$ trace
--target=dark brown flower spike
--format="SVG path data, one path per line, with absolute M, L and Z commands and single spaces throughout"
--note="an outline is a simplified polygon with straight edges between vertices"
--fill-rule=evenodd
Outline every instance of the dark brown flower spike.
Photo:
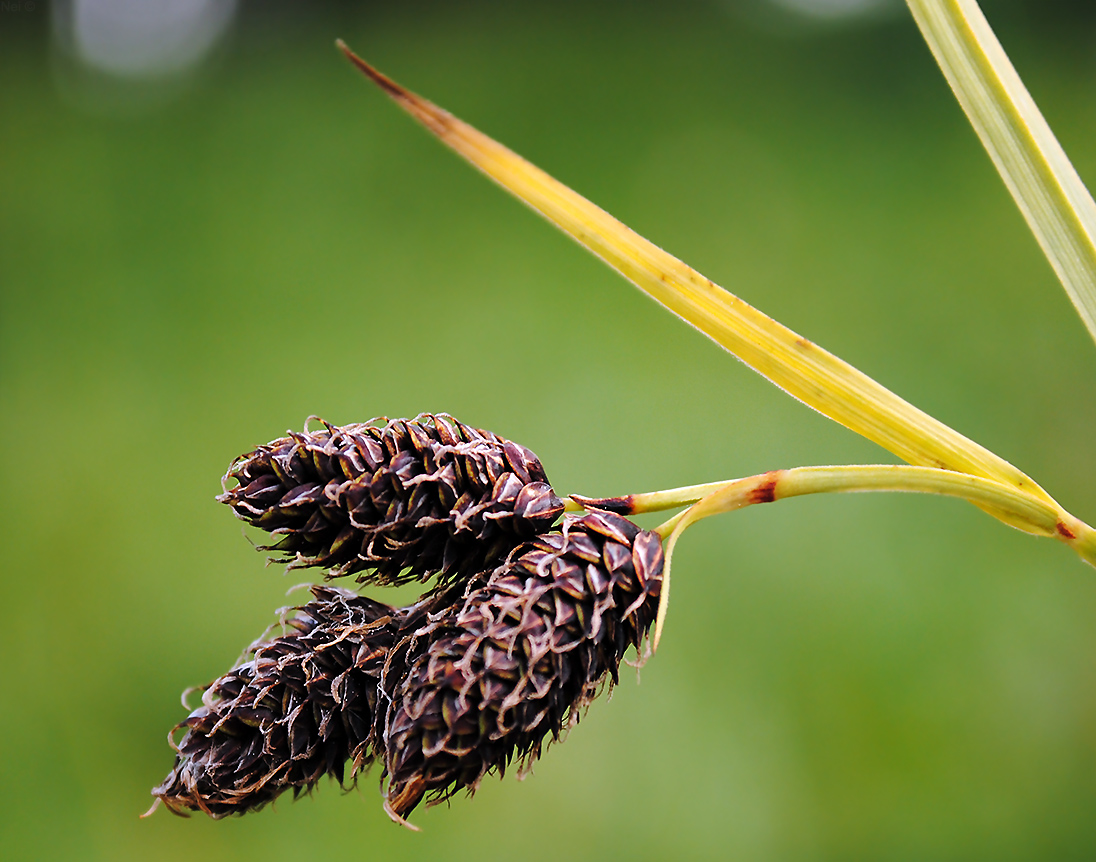
M 281 538 L 263 549 L 280 552 L 291 567 L 319 566 L 332 569 L 331 576 L 357 574 L 360 582 L 396 584 L 440 575 L 443 580 L 472 574 L 499 563 L 520 541 L 550 529 L 563 510 L 563 503 L 553 492 L 539 459 L 528 449 L 489 432 L 471 428 L 446 415 L 423 414 L 412 420 L 375 421 L 338 427 L 327 424 L 319 431 L 294 432 L 237 459 L 223 481 L 238 483 L 216 499 L 231 506 L 238 517 Z
M 473 791 L 487 772 L 501 772 L 515 759 L 526 764 L 539 756 L 545 736 L 554 739 L 577 719 L 607 680 L 616 681 L 620 662 L 629 647 L 639 648 L 656 616 L 663 564 L 661 538 L 612 513 L 592 512 L 583 516 L 567 516 L 561 531 L 539 536 L 518 550 L 491 574 L 471 582 L 464 598 L 448 609 L 432 614 L 393 650 L 382 677 L 383 695 L 390 699 L 383 731 L 387 774 L 386 811 L 400 822 L 428 795 L 432 801 L 445 800 L 465 787 Z
M 352 777 L 371 763 L 379 676 L 398 629 L 394 609 L 337 587 L 313 586 L 313 597 L 288 624 L 297 631 L 271 640 L 261 640 L 251 647 L 252 657 L 206 687 L 202 704 L 174 730 L 185 729 L 171 774 L 151 793 L 174 812 L 203 811 L 214 819 L 258 809 L 291 788 L 296 796 L 311 789 L 327 773 L 343 784 L 348 759 Z

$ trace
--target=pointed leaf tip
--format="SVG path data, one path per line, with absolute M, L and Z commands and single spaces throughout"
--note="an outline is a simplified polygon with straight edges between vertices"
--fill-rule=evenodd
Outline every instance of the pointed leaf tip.
M 398 99 L 403 99 L 411 95 L 392 80 L 377 70 L 352 51 L 342 39 L 336 39 L 336 46 L 359 70 L 392 96 Z

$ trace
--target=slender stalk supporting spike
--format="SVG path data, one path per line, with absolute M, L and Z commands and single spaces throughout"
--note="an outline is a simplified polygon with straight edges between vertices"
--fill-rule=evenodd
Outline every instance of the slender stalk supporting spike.
M 687 486 L 661 491 L 627 495 L 617 497 L 593 498 L 580 495 L 571 495 L 564 511 L 576 511 L 593 508 L 625 515 L 640 514 L 661 511 L 695 503 L 709 494 L 726 486 L 727 480 L 697 485 Z
M 880 491 L 924 493 L 961 498 L 985 508 L 1008 512 L 1019 529 L 1037 536 L 1056 538 L 1069 546 L 1087 563 L 1096 567 L 1096 530 L 1058 507 L 1035 498 L 1012 486 L 953 471 L 903 465 L 850 465 L 804 467 L 773 471 L 731 481 L 600 500 L 578 497 L 595 508 L 600 503 L 628 500 L 627 514 L 655 511 L 695 502 L 691 507 L 675 516 L 655 530 L 665 541 L 665 563 L 659 609 L 652 639 L 653 648 L 657 648 L 667 612 L 673 550 L 680 535 L 690 526 L 710 516 L 780 499 L 818 493 Z

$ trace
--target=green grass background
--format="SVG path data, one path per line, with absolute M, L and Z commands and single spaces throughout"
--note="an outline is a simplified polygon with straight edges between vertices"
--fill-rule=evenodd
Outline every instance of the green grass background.
M 349 795 L 324 782 L 312 797 L 233 820 L 137 818 L 172 762 L 164 735 L 184 714 L 178 692 L 222 673 L 307 575 L 264 567 L 229 511 L 212 501 L 230 459 L 317 414 L 337 423 L 442 410 L 525 443 L 541 456 L 557 489 L 596 495 L 647 490 L 805 464 L 890 461 L 888 454 L 794 402 L 670 315 L 454 158 L 357 76 L 331 46 L 338 35 L 384 71 L 498 138 L 736 293 L 1026 470 L 1083 519 L 1096 519 L 1096 353 L 907 16 L 897 13 L 841 26 L 809 27 L 729 0 L 723 3 L 436 3 L 250 6 L 199 78 L 173 99 L 143 111 L 94 110 L 49 45 L 45 12 L 0 20 L 0 528 L 4 617 L 0 632 L 0 854 L 9 859 L 410 859 L 1079 860 L 1096 858 L 1096 574 L 1059 545 L 1022 536 L 958 501 L 896 495 L 801 499 L 726 516 L 696 527 L 678 546 L 673 600 L 661 652 L 599 703 L 526 781 L 488 779 L 475 798 L 416 813 L 419 836 L 393 826 L 382 811 L 374 771 Z M 1087 3 L 1001 1 L 984 7 L 1083 178 L 1096 180 L 1096 16 Z

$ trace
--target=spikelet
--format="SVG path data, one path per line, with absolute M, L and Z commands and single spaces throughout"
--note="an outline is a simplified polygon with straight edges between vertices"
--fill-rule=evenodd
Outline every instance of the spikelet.
M 261 549 L 280 552 L 291 567 L 321 566 L 332 570 L 330 577 L 357 574 L 359 582 L 396 584 L 438 576 L 444 581 L 467 576 L 497 564 L 522 540 L 550 529 L 563 510 L 563 503 L 553 492 L 539 459 L 528 449 L 489 432 L 471 428 L 446 415 L 423 414 L 412 420 L 380 420 L 338 427 L 325 424 L 320 431 L 291 433 L 235 460 L 224 479 L 226 491 L 216 499 L 231 506 L 238 517 L 281 538 L 277 543 Z
M 403 630 L 416 626 L 391 653 L 380 683 L 389 706 L 382 707 L 385 766 L 387 774 L 386 811 L 401 822 L 427 794 L 433 802 L 446 799 L 463 788 L 474 790 L 485 773 L 503 770 L 514 758 L 527 763 L 539 756 L 545 737 L 555 738 L 576 719 L 609 678 L 615 683 L 620 662 L 628 648 L 639 648 L 656 616 L 663 564 L 661 538 L 612 513 L 592 512 L 583 516 L 567 516 L 561 531 L 540 536 L 520 548 L 491 573 L 470 582 L 464 597 L 446 610 L 447 596 L 440 592 L 424 621 L 408 615 Z
M 258 809 L 292 787 L 295 796 L 310 789 L 327 773 L 343 784 L 347 760 L 352 761 L 352 776 L 370 764 L 380 673 L 398 628 L 394 608 L 331 586 L 313 586 L 313 597 L 288 624 L 297 631 L 252 645 L 249 659 L 207 686 L 202 704 L 174 730 L 185 729 L 171 774 L 151 794 L 177 814 L 196 809 L 216 818 Z

